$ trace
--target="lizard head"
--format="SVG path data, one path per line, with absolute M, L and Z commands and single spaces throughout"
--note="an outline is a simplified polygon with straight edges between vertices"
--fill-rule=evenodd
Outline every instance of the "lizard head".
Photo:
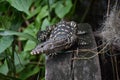
M 32 55 L 37 54 L 46 53 L 47 54 L 55 52 L 57 52 L 64 49 L 64 45 L 65 47 L 67 43 L 66 42 L 67 39 L 57 40 L 55 40 L 51 39 L 47 41 L 37 45 L 35 48 L 35 50 L 34 48 L 31 52 Z

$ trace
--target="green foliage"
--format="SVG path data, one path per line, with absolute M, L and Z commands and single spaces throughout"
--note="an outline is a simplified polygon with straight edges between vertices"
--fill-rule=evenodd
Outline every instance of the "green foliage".
M 44 80 L 45 69 L 44 65 L 45 61 L 44 55 L 35 56 L 31 56 L 30 53 L 31 50 L 35 47 L 38 42 L 36 38 L 36 33 L 40 30 L 45 30 L 46 28 L 46 26 L 51 25 L 57 22 L 61 19 L 70 15 L 67 14 L 71 13 L 72 8 L 73 4 L 72 5 L 72 0 L 1 0 L 0 3 L 0 79 L 5 80 L 20 80 L 18 79 L 25 80 L 31 80 L 35 79 L 40 80 Z
M 58 6 L 55 7 L 55 11 L 56 15 L 60 18 L 63 18 L 70 10 L 72 6 L 72 2 L 69 0 L 67 0 L 63 2 L 63 3 L 62 5 L 60 0 L 56 5 Z
M 20 80 L 20 79 L 13 77 L 4 75 L 0 73 L 0 79 L 3 80 Z
M 10 48 L 10 44 L 11 45 L 13 41 L 13 37 L 11 36 L 3 36 L 0 40 L 0 53 L 1 53 L 7 49 L 9 46 Z M 4 43 L 4 44 L 3 45 L 3 43 Z
M 34 0 L 7 0 L 10 4 L 12 6 L 17 9 L 17 10 L 22 11 L 26 13 L 27 15 L 31 14 L 29 13 L 29 9 Z
M 3 31 L 1 31 L 0 34 L 2 36 L 8 36 L 15 35 L 21 37 L 23 37 L 30 40 L 37 41 L 32 35 L 25 33 L 18 32 L 5 30 Z M 9 39 L 8 38 L 8 40 L 9 40 Z

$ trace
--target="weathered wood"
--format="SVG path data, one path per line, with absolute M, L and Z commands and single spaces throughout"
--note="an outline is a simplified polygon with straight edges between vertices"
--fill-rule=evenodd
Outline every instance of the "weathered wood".
M 100 68 L 98 56 L 93 57 L 95 58 L 89 59 L 90 55 L 91 56 L 95 55 L 95 54 L 88 52 L 86 52 L 82 53 L 84 52 L 79 52 L 78 56 L 77 54 L 74 54 L 74 58 L 75 57 L 83 58 L 83 56 L 87 57 L 88 59 L 84 60 L 86 59 L 74 60 L 73 64 L 74 76 L 74 80 L 101 80 L 101 77 Z M 80 38 L 84 39 L 80 42 L 84 41 L 88 43 L 87 44 L 86 46 L 77 46 L 81 49 L 91 49 L 96 48 L 96 45 L 94 37 L 92 33 L 92 30 L 89 24 L 80 24 L 79 26 L 79 30 L 85 31 L 88 32 L 84 35 L 80 35 Z
M 71 65 L 72 63 L 71 62 L 72 54 L 59 54 L 55 56 L 50 58 L 46 59 L 46 75 L 45 76 L 46 80 L 72 80 Z
M 55 56 L 46 58 L 46 70 L 45 79 L 48 80 L 101 80 L 100 68 L 98 56 L 95 57 L 91 59 L 86 60 L 80 59 L 82 60 L 72 60 L 73 57 L 79 57 L 87 55 L 86 56 L 88 57 L 94 55 L 93 53 L 85 52 L 83 53 L 79 52 L 79 54 L 73 53 L 62 53 Z M 96 46 L 95 39 L 94 39 L 90 25 L 86 24 L 81 24 L 80 23 L 78 31 L 79 30 L 80 31 L 85 31 L 88 33 L 79 36 L 80 38 L 80 42 L 84 42 L 83 41 L 87 42 L 87 45 L 83 46 L 78 46 L 78 48 L 83 49 L 88 49 L 95 48 Z M 77 46 L 73 46 L 76 47 L 77 49 Z

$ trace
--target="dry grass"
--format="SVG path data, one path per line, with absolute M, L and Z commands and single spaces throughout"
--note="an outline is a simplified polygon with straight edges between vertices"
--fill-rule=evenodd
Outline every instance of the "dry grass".
M 111 10 L 109 15 L 108 15 L 103 23 L 102 28 L 100 35 L 102 36 L 103 42 L 104 43 L 109 43 L 109 45 L 113 45 L 119 47 L 120 47 L 120 11 L 116 5 L 115 5 L 112 10 Z

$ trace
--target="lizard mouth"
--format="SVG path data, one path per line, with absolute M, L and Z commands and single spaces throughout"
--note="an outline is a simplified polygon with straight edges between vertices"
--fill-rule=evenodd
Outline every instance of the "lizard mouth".
M 69 44 L 69 43 L 67 38 L 62 39 L 58 40 L 50 39 L 47 41 L 42 43 L 35 47 L 36 48 L 32 50 L 31 53 L 32 55 L 37 54 L 46 53 L 47 54 L 55 52 L 59 52 L 61 50 L 65 49 L 64 45 L 65 46 Z M 67 48 L 68 48 L 68 47 L 67 46 Z

